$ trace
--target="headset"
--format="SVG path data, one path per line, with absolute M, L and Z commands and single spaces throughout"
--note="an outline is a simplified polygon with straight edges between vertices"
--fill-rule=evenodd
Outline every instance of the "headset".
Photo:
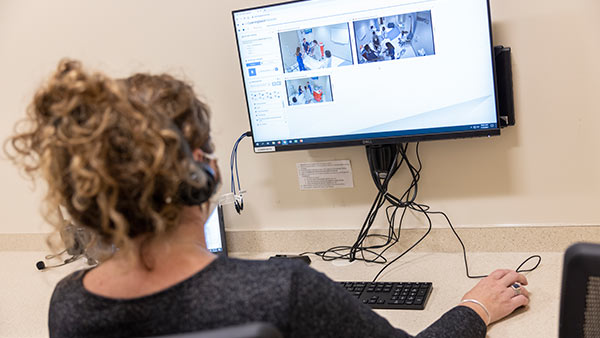
M 179 201 L 188 206 L 196 206 L 201 205 L 208 201 L 212 195 L 217 191 L 218 183 L 215 172 L 207 163 L 195 161 L 190 147 L 179 128 L 173 123 L 171 128 L 179 137 L 181 146 L 181 150 L 187 159 L 190 165 L 190 170 L 189 177 L 179 185 L 177 195 Z M 86 253 L 87 249 L 86 246 L 91 242 L 91 235 L 86 229 L 70 224 L 61 231 L 61 237 L 68 248 L 55 255 L 48 255 L 44 258 L 47 260 L 55 258 L 65 253 L 72 255 L 59 264 L 47 266 L 43 260 L 36 263 L 36 268 L 41 271 L 47 269 L 54 268 L 66 265 L 76 261 L 86 256 L 89 265 L 94 265 L 98 262 L 92 257 L 88 257 Z M 188 181 L 196 182 L 198 184 L 193 184 Z M 58 212 L 62 215 L 60 208 Z
M 184 137 L 180 129 L 173 123 L 171 126 L 172 130 L 178 134 L 180 140 L 181 150 L 186 157 L 190 165 L 190 173 L 188 179 L 183 181 L 178 188 L 178 195 L 179 199 L 184 205 L 191 206 L 196 206 L 201 205 L 208 201 L 217 190 L 218 184 L 214 169 L 207 163 L 194 160 L 192 151 L 190 146 Z M 192 185 L 189 181 L 197 183 Z
M 45 260 L 49 260 L 58 257 L 66 252 L 71 256 L 59 264 L 47 266 L 43 260 L 36 262 L 36 268 L 41 271 L 42 270 L 54 268 L 66 265 L 86 256 L 86 246 L 91 242 L 91 235 L 88 230 L 87 230 L 69 223 L 60 233 L 60 235 L 67 248 L 56 254 L 45 256 Z M 94 265 L 97 263 L 95 260 L 88 257 L 88 265 Z M 59 208 L 59 212 L 62 218 L 62 213 Z

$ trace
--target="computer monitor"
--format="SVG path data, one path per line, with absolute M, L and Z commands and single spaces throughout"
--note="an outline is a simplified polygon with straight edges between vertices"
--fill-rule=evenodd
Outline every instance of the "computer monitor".
M 222 206 L 218 205 L 212 212 L 205 223 L 204 229 L 206 245 L 208 250 L 213 253 L 227 255 L 227 250 L 225 234 L 225 228 L 224 223 Z
M 233 17 L 255 152 L 264 152 L 353 145 L 388 144 L 437 139 L 499 135 L 500 131 L 497 105 L 489 6 L 488 0 L 373 0 L 315 0 L 292 2 L 234 11 Z

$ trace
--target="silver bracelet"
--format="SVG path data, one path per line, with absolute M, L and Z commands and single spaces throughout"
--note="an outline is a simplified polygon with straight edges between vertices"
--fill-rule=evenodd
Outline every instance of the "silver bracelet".
M 491 317 L 489 312 L 485 306 L 479 301 L 475 299 L 463 299 L 460 304 L 467 303 L 467 302 L 474 303 L 478 305 L 483 309 L 486 314 L 488 318 L 488 320 L 485 325 L 489 325 L 491 321 Z

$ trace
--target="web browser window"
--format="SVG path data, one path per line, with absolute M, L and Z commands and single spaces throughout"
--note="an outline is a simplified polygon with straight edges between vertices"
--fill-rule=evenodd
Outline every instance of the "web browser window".
M 290 144 L 438 133 L 498 128 L 488 6 L 486 0 L 431 0 L 419 1 L 391 0 L 368 1 L 360 0 L 314 0 L 233 12 L 250 118 L 256 150 Z

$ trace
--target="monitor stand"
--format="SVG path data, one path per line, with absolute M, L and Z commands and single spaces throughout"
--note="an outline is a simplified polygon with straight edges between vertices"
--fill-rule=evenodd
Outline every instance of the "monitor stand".
M 398 154 L 400 144 L 384 144 L 380 145 L 366 145 L 365 148 L 367 157 L 369 164 L 370 169 L 373 176 L 379 179 L 383 179 L 387 178 L 390 169 L 394 161 Z

